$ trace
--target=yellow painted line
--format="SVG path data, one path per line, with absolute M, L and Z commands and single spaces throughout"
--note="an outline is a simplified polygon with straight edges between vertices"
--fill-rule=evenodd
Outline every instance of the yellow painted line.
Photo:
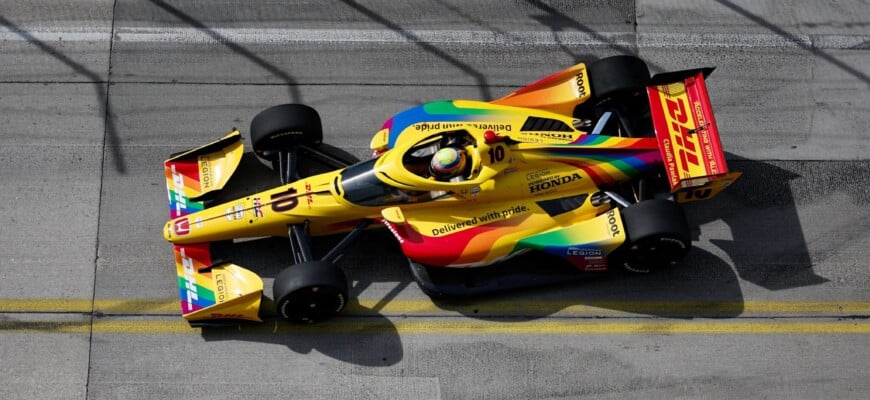
M 588 321 L 542 320 L 538 321 L 512 323 L 508 322 L 484 322 L 480 321 L 460 322 L 410 322 L 397 324 L 394 329 L 403 334 L 519 334 L 530 335 L 553 334 L 571 335 L 586 334 L 818 334 L 822 333 L 857 334 L 870 334 L 870 323 L 862 321 L 840 322 L 749 322 L 742 321 L 728 322 L 681 321 L 677 322 L 652 321 L 636 322 L 594 322 Z
M 92 301 L 83 299 L 0 299 L 0 312 L 32 312 L 36 313 L 51 312 L 91 312 Z
M 557 312 L 561 315 L 592 315 L 618 311 L 634 313 L 661 313 L 719 315 L 723 314 L 736 315 L 802 314 L 809 315 L 870 315 L 870 302 L 854 301 L 674 301 L 620 301 L 547 300 L 487 301 L 452 304 L 446 303 L 443 309 L 436 305 L 431 300 L 395 300 L 387 302 L 377 311 L 381 314 L 392 315 L 434 314 L 452 310 L 465 314 L 474 313 L 492 315 L 549 315 Z M 347 311 L 353 313 L 371 312 L 378 304 L 379 300 L 366 300 L 361 299 L 358 304 L 349 304 Z
M 280 322 L 230 328 L 191 328 L 185 321 L 122 321 L 101 319 L 93 321 L 94 334 L 200 334 L 204 331 L 214 333 L 269 334 L 389 334 L 412 335 L 539 335 L 664 334 L 668 335 L 687 334 L 719 335 L 738 334 L 870 334 L 870 320 L 820 321 L 729 321 L 707 320 L 677 321 L 622 321 L 614 322 L 562 319 L 551 319 L 519 322 L 466 320 L 460 321 L 389 321 L 380 319 L 344 320 L 340 319 L 314 325 L 299 325 Z M 89 324 L 80 322 L 28 322 L 0 320 L 0 333 L 47 333 L 88 334 Z
M 384 302 L 379 299 L 362 299 L 347 305 L 344 315 L 443 315 L 453 313 L 513 316 L 522 315 L 529 316 L 548 315 L 583 316 L 609 314 L 620 312 L 647 314 L 666 314 L 699 316 L 808 315 L 861 315 L 870 316 L 870 301 L 770 301 L 758 300 L 736 301 L 609 301 L 575 299 L 571 300 L 538 300 L 454 302 L 440 306 L 427 299 L 395 299 Z M 77 299 L 0 299 L 0 312 L 39 313 L 89 313 L 93 310 L 101 313 L 123 315 L 156 314 L 179 315 L 179 304 L 177 299 L 96 299 L 92 305 L 91 300 Z
M 124 321 L 98 320 L 94 322 L 93 332 L 103 334 L 200 334 L 203 330 L 199 328 L 192 328 L 187 322 L 183 320 L 165 321 Z
M 67 321 L 62 322 L 52 321 L 22 321 L 0 320 L 0 333 L 46 333 L 69 334 L 88 334 L 90 331 L 90 321 L 71 322 Z
M 178 299 L 134 299 L 130 300 L 124 299 L 97 299 L 95 302 L 95 310 L 107 314 L 171 314 L 180 315 L 180 304 Z
M 19 312 L 42 313 L 60 312 L 71 313 L 89 313 L 93 310 L 107 314 L 179 314 L 179 301 L 175 299 L 98 299 L 94 301 L 81 299 L 0 299 L 0 312 Z

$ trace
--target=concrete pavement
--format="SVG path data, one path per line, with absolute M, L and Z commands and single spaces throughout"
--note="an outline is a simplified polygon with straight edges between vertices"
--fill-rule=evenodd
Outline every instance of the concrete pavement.
M 304 4 L 153 0 L 0 2 L 0 187 L 0 361 L 0 398 L 165 398 L 221 396 L 263 398 L 689 398 L 865 398 L 870 391 L 866 369 L 870 307 L 868 153 L 870 58 L 865 22 L 870 12 L 859 0 L 825 3 L 753 1 L 477 2 L 418 0 L 403 2 L 337 0 Z M 572 63 L 616 54 L 639 54 L 657 71 L 715 64 L 709 88 L 731 167 L 746 173 L 739 183 L 712 201 L 688 207 L 696 247 L 682 267 L 651 276 L 625 275 L 477 300 L 431 302 L 413 283 L 390 235 L 373 232 L 344 261 L 355 300 L 342 318 L 315 328 L 272 324 L 234 329 L 191 330 L 177 314 L 171 252 L 159 231 L 167 215 L 161 161 L 170 153 L 211 140 L 235 126 L 245 131 L 256 112 L 270 105 L 294 101 L 310 104 L 321 112 L 327 142 L 363 157 L 371 134 L 391 114 L 424 101 L 446 98 L 492 99 Z M 276 239 L 239 246 L 269 286 L 286 259 L 285 243 Z M 245 181 L 233 190 L 252 190 L 257 183 Z

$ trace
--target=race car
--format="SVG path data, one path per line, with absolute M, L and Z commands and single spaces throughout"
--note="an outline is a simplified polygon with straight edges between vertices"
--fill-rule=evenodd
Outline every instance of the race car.
M 578 273 L 596 273 L 619 267 L 644 273 L 678 264 L 691 248 L 690 231 L 680 203 L 712 198 L 741 175 L 727 169 L 705 82 L 713 67 L 650 75 L 646 63 L 634 56 L 617 56 L 571 66 L 494 101 L 451 100 L 426 103 L 389 117 L 371 140 L 372 157 L 357 162 L 324 146 L 321 119 L 313 108 L 295 103 L 267 108 L 250 121 L 250 143 L 254 153 L 278 174 L 282 185 L 213 206 L 211 201 L 235 173 L 245 149 L 238 129 L 212 143 L 171 156 L 164 164 L 171 215 L 163 230 L 164 238 L 174 245 L 182 316 L 196 326 L 240 320 L 261 321 L 262 279 L 256 273 L 219 256 L 218 248 L 241 238 L 288 237 L 293 263 L 275 276 L 272 293 L 278 316 L 293 321 L 319 321 L 339 313 L 348 302 L 348 280 L 336 261 L 365 230 L 384 226 L 396 239 L 420 288 L 432 296 L 479 292 L 481 288 L 517 287 L 562 279 L 535 279 L 536 264 L 528 265 L 524 274 L 504 285 L 468 285 L 438 278 L 474 269 L 493 269 L 514 257 L 529 253 L 561 258 Z M 315 236 L 345 235 L 331 251 L 316 258 L 310 244 Z M 329 172 L 304 174 L 298 165 L 310 157 L 331 166 Z

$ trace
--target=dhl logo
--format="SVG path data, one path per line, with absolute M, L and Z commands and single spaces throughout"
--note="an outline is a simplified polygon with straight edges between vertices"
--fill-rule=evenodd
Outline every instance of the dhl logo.
M 702 162 L 701 148 L 696 130 L 695 122 L 687 106 L 686 92 L 681 89 L 678 96 L 666 97 L 668 93 L 662 93 L 663 106 L 666 111 L 668 132 L 672 142 L 673 150 L 679 168 L 678 177 L 685 178 L 696 176 L 701 176 L 706 173 L 706 169 Z
M 180 251 L 180 256 L 181 264 L 184 276 L 186 295 L 186 305 L 187 307 L 186 312 L 194 311 L 193 304 L 194 306 L 194 301 L 198 301 L 199 299 L 197 291 L 197 286 L 195 277 L 196 271 L 193 260 L 187 256 L 184 247 Z
M 174 198 L 175 212 L 174 217 L 180 216 L 186 214 L 187 202 L 186 203 L 187 198 L 184 194 L 184 176 L 176 170 L 176 165 L 172 164 L 171 167 L 171 176 L 173 185 L 172 189 L 175 194 Z
M 688 76 L 681 81 L 647 87 L 647 95 L 650 102 L 650 110 L 662 160 L 672 191 L 680 201 L 689 201 L 711 197 L 726 186 L 725 182 L 733 182 L 740 174 L 729 174 L 719 138 L 704 80 L 704 72 L 708 73 L 712 70 L 698 70 L 693 72 L 695 76 Z M 721 182 L 722 186 L 718 184 L 711 186 L 711 182 Z

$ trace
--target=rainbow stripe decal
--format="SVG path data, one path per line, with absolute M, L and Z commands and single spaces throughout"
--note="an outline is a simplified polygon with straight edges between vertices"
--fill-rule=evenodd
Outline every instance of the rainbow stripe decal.
M 408 127 L 421 122 L 433 123 L 487 121 L 495 122 L 516 117 L 515 111 L 495 108 L 484 108 L 488 103 L 479 103 L 482 107 L 460 107 L 456 101 L 435 101 L 411 108 L 393 116 L 382 125 L 381 129 L 389 129 L 388 147 L 392 148 L 400 134 Z M 477 102 L 466 102 L 471 105 Z
M 182 313 L 186 315 L 215 304 L 214 283 L 210 271 L 200 271 L 210 267 L 212 262 L 208 243 L 189 245 L 176 245 L 174 249 L 178 280 L 180 304 Z M 200 187 L 197 159 L 191 160 L 177 160 L 164 162 L 169 202 L 170 219 L 175 219 L 174 226 L 175 233 L 180 235 L 189 230 L 191 221 L 186 218 L 179 218 L 204 209 L 204 203 L 200 201 L 192 201 L 185 193 L 185 188 L 192 188 L 199 191 Z
M 602 271 L 607 269 L 606 257 L 623 243 L 625 236 L 621 229 L 621 217 L 617 209 L 613 209 L 597 217 L 553 231 L 546 232 L 519 240 L 514 252 L 526 249 L 540 250 L 564 258 L 581 270 L 590 271 Z
M 203 202 L 190 200 L 185 194 L 185 188 L 192 188 L 200 192 L 200 180 L 198 164 L 196 159 L 191 160 L 185 160 L 169 161 L 165 162 L 165 171 L 169 204 L 170 218 L 173 219 L 203 210 L 204 206 Z
M 500 253 L 498 249 L 504 249 L 503 243 L 514 242 L 526 235 L 526 232 L 533 231 L 550 218 L 538 213 L 529 213 L 527 207 L 523 213 L 504 219 L 500 219 L 494 222 L 483 222 L 478 226 L 456 232 L 435 236 L 419 232 L 408 224 L 394 224 L 384 221 L 399 241 L 405 255 L 411 259 L 427 265 L 460 267 L 490 264 L 510 253 Z
M 411 224 L 396 224 L 387 221 L 383 222 L 398 239 L 405 255 L 416 262 L 431 266 L 471 267 L 491 264 L 511 255 L 527 250 L 540 250 L 564 258 L 580 269 L 588 271 L 599 271 L 607 269 L 606 256 L 622 244 L 625 238 L 618 210 L 611 210 L 594 218 L 571 224 L 562 228 L 558 227 L 545 212 L 533 212 L 537 207 L 529 204 L 509 207 L 515 211 L 507 217 L 497 212 L 480 215 L 473 219 L 462 222 L 445 224 L 445 226 L 456 226 L 459 231 L 442 233 L 443 229 L 430 232 L 420 231 Z M 482 215 L 490 215 L 495 221 L 481 221 Z M 464 229 L 459 227 L 469 224 L 477 225 Z
M 183 314 L 189 314 L 216 304 L 214 283 L 211 270 L 204 270 L 212 264 L 208 243 L 192 245 L 181 245 L 175 246 L 175 255 L 178 279 L 180 304 Z
M 652 138 L 644 138 L 632 139 L 595 135 L 582 135 L 575 143 L 564 145 L 554 145 L 535 150 L 540 156 L 581 169 L 599 186 L 612 184 L 629 179 L 638 175 L 642 172 L 661 164 L 661 157 L 656 139 Z

